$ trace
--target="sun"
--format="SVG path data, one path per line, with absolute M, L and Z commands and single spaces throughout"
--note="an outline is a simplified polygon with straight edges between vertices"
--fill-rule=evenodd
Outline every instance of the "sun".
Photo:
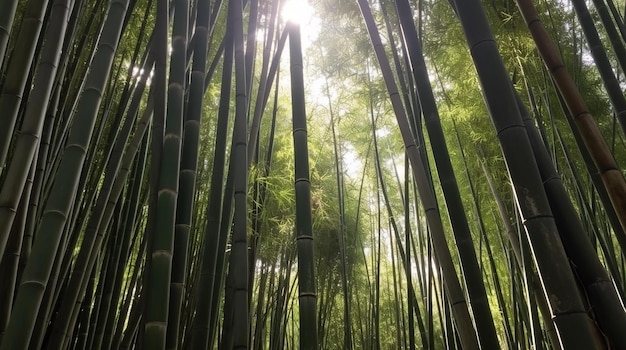
M 310 46 L 310 44 L 318 38 L 321 28 L 321 20 L 316 11 L 309 3 L 307 0 L 284 0 L 281 6 L 280 12 L 282 20 L 289 23 L 299 24 L 302 37 L 302 42 L 303 50 Z
M 283 4 L 281 14 L 282 18 L 287 21 L 299 24 L 307 23 L 313 17 L 314 13 L 313 8 L 309 5 L 307 0 L 286 0 Z

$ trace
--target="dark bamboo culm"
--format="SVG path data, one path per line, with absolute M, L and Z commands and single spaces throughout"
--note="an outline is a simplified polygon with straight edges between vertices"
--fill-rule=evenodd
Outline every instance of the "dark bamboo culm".
M 318 348 L 316 317 L 317 313 L 316 304 L 316 284 L 314 266 L 312 220 L 311 207 L 310 178 L 304 86 L 300 24 L 293 22 L 287 23 L 289 30 L 290 64 L 294 150 L 295 174 L 296 222 L 296 235 L 298 262 L 298 273 L 300 324 L 300 350 L 313 350 Z
M 403 34 L 411 62 L 412 71 L 418 92 L 419 100 L 422 110 L 440 181 L 443 185 L 442 187 L 453 230 L 457 248 L 459 252 L 463 274 L 468 291 L 470 303 L 476 324 L 478 334 L 478 338 L 482 348 L 496 348 L 499 344 L 483 281 L 467 219 L 454 173 L 439 115 L 423 55 L 420 41 L 411 16 L 412 11 L 407 0 L 398 0 L 396 4 Z
M 454 1 L 456 12 L 461 21 L 473 61 L 476 68 L 483 93 L 506 163 L 520 213 L 544 290 L 546 298 L 551 308 L 552 318 L 560 338 L 560 343 L 566 348 L 582 348 L 594 349 L 600 347 L 588 318 L 580 294 L 572 292 L 577 290 L 577 285 L 569 266 L 569 261 L 562 245 L 525 128 L 518 109 L 513 89 L 501 58 L 482 5 L 479 1 Z
M 569 74 L 563 61 L 548 35 L 531 1 L 527 0 L 519 0 L 518 4 L 539 51 L 555 82 L 573 118 L 588 151 L 594 161 L 622 227 L 626 231 L 626 181 L 599 129 L 588 109 L 578 89 Z

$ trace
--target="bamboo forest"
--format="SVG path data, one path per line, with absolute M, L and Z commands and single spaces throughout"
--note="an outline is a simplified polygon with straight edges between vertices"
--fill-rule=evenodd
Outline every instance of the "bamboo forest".
M 615 0 L 0 0 L 0 350 L 72 349 L 250 349 L 257 350 L 529 349 L 626 350 L 626 1 Z

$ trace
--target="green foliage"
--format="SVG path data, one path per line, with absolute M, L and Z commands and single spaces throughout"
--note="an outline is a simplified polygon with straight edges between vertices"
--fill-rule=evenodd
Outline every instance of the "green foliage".
M 59 348 L 88 348 L 97 343 L 140 348 L 144 330 L 140 315 L 149 287 L 144 283 L 152 253 L 149 213 L 155 208 L 148 194 L 160 182 L 147 170 L 158 161 L 151 141 L 158 129 L 151 125 L 148 139 L 133 145 L 126 143 L 122 154 L 109 156 L 126 120 L 134 123 L 129 140 L 140 132 L 136 119 L 152 113 L 150 66 L 136 74 L 149 54 L 155 19 L 154 0 L 137 0 L 126 17 L 119 44 L 111 45 L 111 70 L 97 95 L 102 101 L 91 113 L 94 138 L 80 144 L 87 160 L 71 172 L 61 172 L 64 152 L 78 119 L 75 115 L 89 70 L 102 70 L 91 62 L 98 42 L 107 13 L 105 1 L 75 3 L 52 94 L 42 98 L 50 101 L 34 163 L 23 190 L 15 191 L 7 176 L 28 103 L 34 103 L 32 80 L 38 61 L 31 66 L 22 98 L 6 164 L 0 164 L 0 191 L 12 192 L 19 207 L 0 206 L 16 217 L 6 237 L 7 251 L 0 251 L 0 285 L 10 286 L 0 291 L 0 342 L 30 330 L 18 325 L 5 334 L 9 320 L 17 325 L 19 314 L 9 312 L 32 301 L 18 289 L 22 276 L 29 277 L 28 263 L 50 268 L 50 276 L 39 284 L 47 288 L 36 292 L 39 311 L 30 312 L 31 348 L 50 339 L 63 339 L 53 330 L 62 322 L 71 326 Z M 416 348 L 445 348 L 447 340 L 455 338 L 453 317 L 420 199 L 412 178 L 404 179 L 405 146 L 356 1 L 319 0 L 311 2 L 316 18 L 309 24 L 317 35 L 304 45 L 304 75 L 317 309 L 316 318 L 321 349 L 408 348 L 412 338 Z M 539 321 L 542 295 L 532 291 L 536 269 L 527 253 L 522 263 L 516 261 L 517 237 L 524 253 L 526 236 L 501 148 L 497 140 L 459 20 L 448 1 L 410 1 L 452 163 L 491 310 L 502 348 L 530 347 L 532 340 L 547 346 L 552 322 Z M 249 90 L 236 94 L 233 82 L 226 139 L 226 170 L 231 160 L 236 98 L 246 99 L 248 124 L 257 104 L 264 104 L 256 155 L 248 154 L 250 164 L 247 193 L 248 273 L 249 294 L 250 312 L 249 323 L 252 349 L 293 349 L 299 346 L 298 284 L 294 175 L 294 146 L 291 113 L 289 58 L 277 52 L 277 42 L 286 25 L 277 1 L 260 1 L 254 52 L 238 52 L 253 63 L 251 75 L 245 77 Z M 514 0 L 483 1 L 502 59 L 515 89 L 527 107 L 589 238 L 594 256 L 608 271 L 623 298 L 624 272 L 622 246 L 607 203 L 599 196 L 550 77 Z M 216 348 L 231 316 L 224 313 L 233 289 L 225 279 L 231 247 L 231 189 L 226 189 L 226 174 L 214 190 L 210 179 L 217 166 L 215 150 L 224 56 L 220 45 L 228 33 L 226 19 L 230 2 L 208 1 L 214 19 L 208 32 L 207 68 L 215 61 L 213 74 L 206 82 L 202 108 L 195 185 L 191 217 L 180 308 L 178 347 L 189 347 L 199 305 L 211 304 L 211 324 L 205 326 L 213 335 L 207 348 Z M 549 0 L 535 5 L 619 165 L 625 163 L 624 139 L 573 10 L 561 1 Z M 396 82 L 403 80 L 408 89 L 400 92 L 404 108 L 411 107 L 423 123 L 393 1 L 369 1 L 389 59 L 396 53 L 400 67 L 393 67 Z M 428 163 L 447 240 L 458 277 L 465 272 L 457 252 L 443 192 L 425 125 L 421 125 L 425 139 L 415 136 Z M 85 268 L 78 256 L 92 229 L 103 236 L 89 257 L 92 266 L 80 287 L 86 295 L 71 303 L 66 290 L 72 275 Z M 206 225 L 211 190 L 223 192 L 221 227 L 226 248 L 207 258 L 203 252 L 219 228 Z M 125 173 L 118 196 L 111 198 L 111 217 L 90 227 L 108 176 L 116 178 Z M 27 1 L 18 1 L 7 52 L 0 69 L 0 87 L 4 85 Z M 267 102 L 257 97 L 263 81 L 262 66 L 280 59 L 279 73 L 269 90 Z M 42 245 L 43 220 L 58 212 L 65 213 L 53 236 L 60 246 Z M 193 23 L 189 24 L 190 42 L 180 94 L 187 104 L 193 64 Z M 106 173 L 110 161 L 137 152 L 128 169 Z M 375 164 L 374 133 L 389 205 L 388 212 Z M 199 295 L 198 284 L 210 275 L 217 278 L 210 295 Z M 264 62 L 264 35 L 275 25 L 268 62 Z M 66 188 L 52 190 L 65 180 L 77 189 L 76 200 L 68 200 Z M 245 0 L 242 29 L 250 28 L 252 2 Z M 60 196 L 68 208 L 49 211 Z M 190 2 L 190 21 L 194 21 L 199 1 Z M 139 81 L 146 83 L 146 90 L 132 97 Z M 206 260 L 214 263 L 212 273 L 202 273 Z M 181 162 L 165 166 L 173 175 Z M 71 305 L 62 315 L 57 312 L 65 304 Z M 403 262 L 410 249 L 411 263 Z M 128 113 L 134 102 L 138 113 Z M 600 38 L 608 42 L 601 26 Z M 623 0 L 615 4 L 622 12 Z M 51 21 L 47 13 L 43 28 Z

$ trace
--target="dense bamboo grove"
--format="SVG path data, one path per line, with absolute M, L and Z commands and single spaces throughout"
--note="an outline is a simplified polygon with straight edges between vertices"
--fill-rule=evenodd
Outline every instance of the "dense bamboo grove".
M 626 4 L 622 1 L 448 0 L 267 0 L 0 0 L 0 349 L 626 349 L 626 255 L 626 181 L 624 177 L 626 112 Z

